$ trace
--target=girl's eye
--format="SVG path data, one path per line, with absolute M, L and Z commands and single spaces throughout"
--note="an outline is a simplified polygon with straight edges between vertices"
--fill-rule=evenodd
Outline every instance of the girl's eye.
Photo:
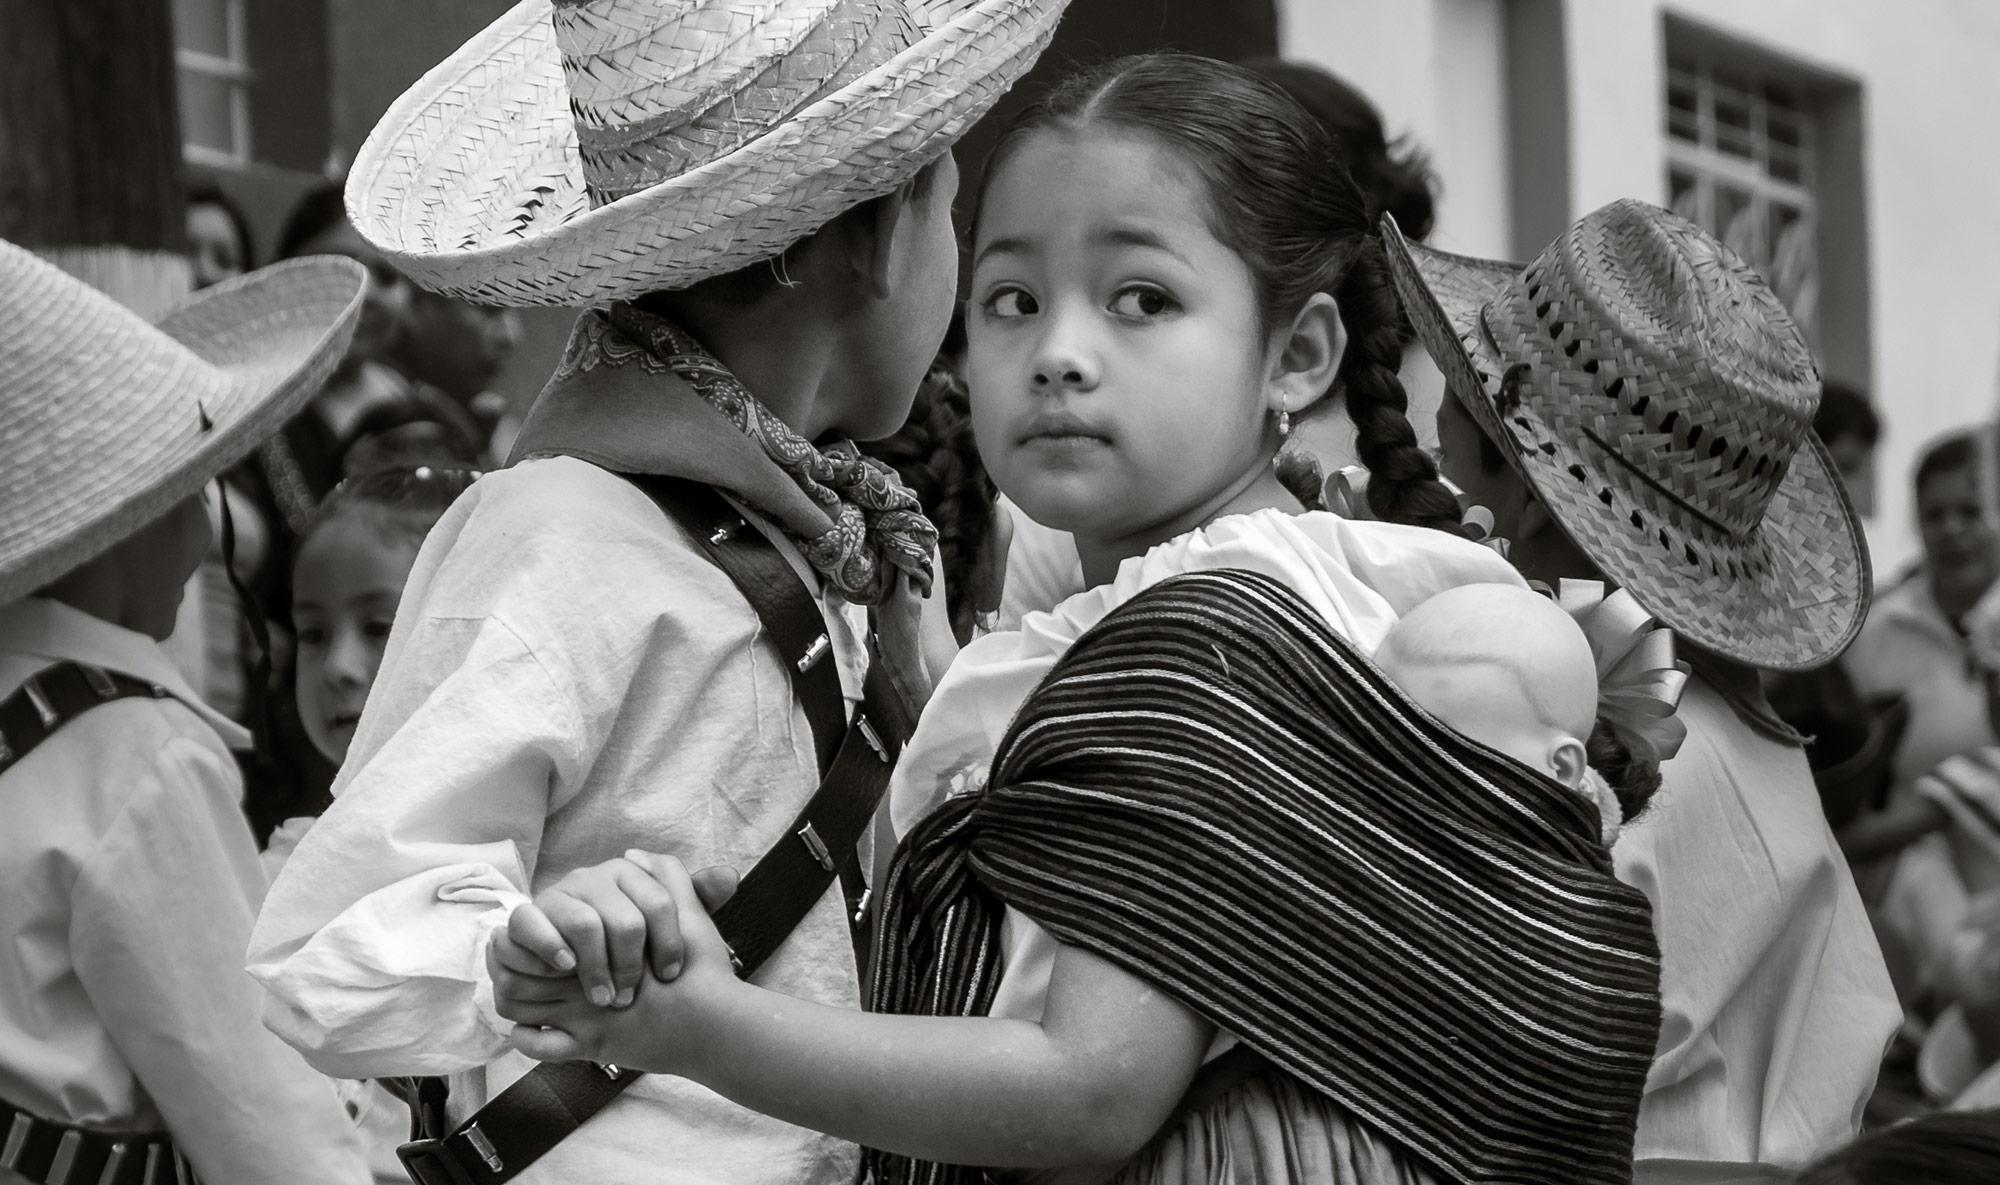
M 1010 318 L 1031 315 L 1038 311 L 1038 306 L 1033 296 L 1021 288 L 1008 287 L 999 290 L 988 296 L 984 302 L 985 311 L 990 315 L 1001 318 Z
M 1120 290 L 1114 297 L 1110 306 L 1112 312 L 1120 316 L 1135 318 L 1148 318 L 1160 316 L 1177 308 L 1176 302 L 1163 290 L 1147 285 L 1134 285 Z
M 367 622 L 364 627 L 365 633 L 369 639 L 378 641 L 387 639 L 392 629 L 392 619 L 380 619 Z
M 324 627 L 314 626 L 300 626 L 297 631 L 297 641 L 300 646 L 321 646 L 327 643 L 328 632 Z

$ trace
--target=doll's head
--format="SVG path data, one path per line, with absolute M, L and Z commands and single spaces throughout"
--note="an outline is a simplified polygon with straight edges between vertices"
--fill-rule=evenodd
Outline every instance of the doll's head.
M 1589 769 L 1586 746 L 1595 724 L 1598 688 L 1594 658 L 1580 626 L 1553 601 L 1518 586 L 1475 583 L 1452 589 L 1427 599 L 1399 621 L 1380 645 L 1374 661 L 1406 695 L 1456 732 L 1549 775 L 1572 789 L 1582 789 Z

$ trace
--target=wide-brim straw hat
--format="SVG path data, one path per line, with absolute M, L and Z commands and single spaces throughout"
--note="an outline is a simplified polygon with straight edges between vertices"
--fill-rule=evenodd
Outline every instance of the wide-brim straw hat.
M 1031 66 L 1053 33 L 1065 0 L 523 0 L 418 82 L 385 115 L 359 153 L 347 183 L 348 212 L 357 229 L 418 285 L 490 306 L 587 305 L 680 288 L 770 258 L 857 204 L 895 189 L 937 158 Z
M 1869 560 L 1847 496 L 1811 427 L 1820 392 L 1820 374 L 1807 342 L 1759 273 L 1699 227 L 1650 204 L 1625 199 L 1585 215 L 1527 266 L 1450 254 L 1411 243 L 1385 218 L 1384 235 L 1397 287 L 1414 325 L 1459 402 L 1504 451 L 1578 547 L 1665 623 L 1702 647 L 1753 666 L 1782 670 L 1811 668 L 1836 658 L 1858 632 L 1869 601 Z
M 319 389 L 346 349 L 360 310 L 367 272 L 352 260 L 317 256 L 280 263 L 205 289 L 152 325 L 103 293 L 11 243 L 0 242 L 0 503 L 0 604 L 25 596 L 81 565 L 161 516 L 272 435 Z

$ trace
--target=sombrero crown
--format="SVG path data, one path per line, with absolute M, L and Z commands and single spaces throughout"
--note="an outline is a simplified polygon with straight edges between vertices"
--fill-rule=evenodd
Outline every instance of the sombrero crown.
M 890 191 L 935 159 L 1030 66 L 1050 36 L 1066 0 L 524 0 L 404 94 L 371 135 L 349 176 L 348 203 L 356 227 L 423 286 L 496 305 L 585 304 L 687 285 L 770 257 L 859 202 Z
M 351 260 L 320 257 L 287 261 L 204 290 L 154 324 L 19 247 L 0 241 L 0 443 L 0 604 L 30 593 L 99 554 L 171 508 L 278 430 L 318 388 L 342 356 L 360 310 L 366 272 Z
M 1389 223 L 1392 267 L 1414 322 L 1459 400 L 1491 438 L 1507 447 L 1540 498 L 1586 553 L 1662 620 L 1698 643 L 1753 665 L 1793 669 L 1827 661 L 1851 641 L 1867 604 L 1868 561 L 1846 500 L 1811 429 L 1821 381 L 1810 347 L 1761 276 L 1702 229 L 1659 208 L 1628 199 L 1603 207 L 1575 223 L 1526 267 L 1449 255 L 1404 242 Z

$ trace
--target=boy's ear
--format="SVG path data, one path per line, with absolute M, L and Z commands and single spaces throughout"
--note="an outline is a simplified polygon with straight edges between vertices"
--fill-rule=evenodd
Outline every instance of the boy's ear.
M 843 237 L 850 273 L 869 295 L 877 299 L 886 298 L 892 291 L 891 279 L 895 272 L 895 254 L 901 247 L 897 232 L 911 220 L 915 183 L 913 179 L 855 211 L 846 220 Z
M 1269 353 L 1271 360 L 1266 383 L 1267 398 L 1273 411 L 1283 410 L 1296 415 L 1325 396 L 1331 386 L 1348 345 L 1348 336 L 1332 295 L 1316 292 L 1287 326 L 1277 328 Z
M 1575 789 L 1582 786 L 1588 766 L 1585 744 L 1575 737 L 1561 736 L 1553 743 L 1549 756 L 1550 766 L 1557 780 L 1566 786 Z

